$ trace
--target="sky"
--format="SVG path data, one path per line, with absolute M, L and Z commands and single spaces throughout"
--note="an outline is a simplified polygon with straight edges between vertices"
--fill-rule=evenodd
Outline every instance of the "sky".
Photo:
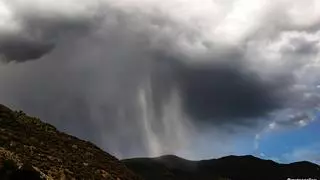
M 121 0 L 66 0 L 62 2 L 51 0 L 0 0 L 0 102 L 14 109 L 20 109 L 28 113 L 56 126 L 60 130 L 93 142 L 103 149 L 120 158 L 138 157 L 145 156 L 151 157 L 166 154 L 174 154 L 190 159 L 208 159 L 233 154 L 237 155 L 250 154 L 263 158 L 285 163 L 304 160 L 320 163 L 319 113 L 320 103 L 320 1 L 316 0 Z

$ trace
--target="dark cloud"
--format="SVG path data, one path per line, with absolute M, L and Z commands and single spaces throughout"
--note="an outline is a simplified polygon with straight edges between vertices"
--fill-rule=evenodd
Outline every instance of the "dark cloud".
M 23 24 L 24 31 L 18 34 L 14 35 L 9 35 L 6 37 L 0 37 L 0 53 L 6 62 L 12 61 L 23 62 L 29 60 L 33 60 L 38 59 L 47 54 L 51 52 L 55 47 L 57 43 L 61 42 L 61 37 L 71 39 L 75 36 L 78 38 L 87 33 L 93 22 L 81 21 L 59 21 L 48 19 L 44 20 L 34 19 L 31 20 L 26 20 Z
M 155 94 L 154 97 L 156 102 L 160 101 L 170 94 L 173 87 L 177 87 L 182 100 L 182 107 L 185 113 L 191 117 L 191 121 L 195 124 L 202 123 L 207 123 L 215 126 L 236 125 L 255 126 L 260 123 L 259 118 L 266 117 L 275 110 L 280 109 L 287 105 L 287 101 L 293 95 L 290 89 L 294 82 L 293 77 L 285 73 L 276 75 L 271 79 L 263 79 L 258 72 L 249 69 L 247 62 L 241 51 L 234 50 L 229 53 L 219 55 L 215 54 L 204 58 L 213 59 L 204 61 L 202 63 L 192 64 L 185 63 L 184 58 L 187 59 L 188 57 L 169 55 L 165 53 L 155 53 L 156 58 L 155 71 L 152 81 L 154 85 L 153 89 Z M 192 59 L 191 62 L 201 61 L 201 59 Z M 161 105 L 164 103 L 157 103 L 156 104 Z
M 281 94 L 289 85 L 285 79 L 273 82 L 265 82 L 255 73 L 249 73 L 244 67 L 234 66 L 226 64 L 207 64 L 200 67 L 191 67 L 183 71 L 183 76 L 181 77 L 182 91 L 185 110 L 187 112 L 196 120 L 204 120 L 216 124 L 223 124 L 236 123 L 243 124 L 240 122 L 252 118 L 256 118 L 264 116 L 276 109 L 280 108 L 283 104 L 285 99 Z
M 0 56 L 6 62 L 14 61 L 21 62 L 38 59 L 52 51 L 59 42 L 63 41 L 70 40 L 74 37 L 78 38 L 87 34 L 90 30 L 90 28 L 94 28 L 100 17 L 94 15 L 82 17 L 71 17 L 59 15 L 58 13 L 47 17 L 45 13 L 37 13 L 23 9 L 20 11 L 17 10 L 12 10 L 14 19 L 12 23 L 17 23 L 19 27 L 17 30 L 7 31 L 0 30 Z
M 44 44 L 36 42 L 29 42 L 19 41 L 21 40 L 13 41 L 9 40 L 4 42 L 0 42 L 0 55 L 2 54 L 4 61 L 14 61 L 21 62 L 33 59 L 37 59 L 50 52 L 54 47 L 52 44 Z

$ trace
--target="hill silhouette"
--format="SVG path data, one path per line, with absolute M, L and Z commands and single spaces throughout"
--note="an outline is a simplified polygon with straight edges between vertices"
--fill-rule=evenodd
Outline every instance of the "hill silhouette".
M 167 156 L 163 156 L 156 158 L 139 158 L 122 160 L 124 163 L 135 172 L 147 180 L 287 180 L 288 178 L 297 179 L 320 179 L 320 166 L 309 162 L 300 162 L 289 164 L 280 164 L 270 160 L 263 160 L 253 156 L 229 156 L 218 159 L 195 161 L 191 161 L 180 158 L 176 156 L 169 155 Z

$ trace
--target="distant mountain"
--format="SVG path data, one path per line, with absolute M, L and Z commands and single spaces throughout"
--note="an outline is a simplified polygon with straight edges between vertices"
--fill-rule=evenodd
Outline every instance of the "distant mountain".
M 98 180 L 102 179 L 111 180 L 137 180 L 141 179 L 131 171 L 122 163 L 114 157 L 100 149 L 90 142 L 83 141 L 77 138 L 58 131 L 51 125 L 41 122 L 39 119 L 28 116 L 22 112 L 13 111 L 0 104 L 0 180 L 38 180 L 42 179 L 67 180 L 77 179 L 86 180 Z
M 287 180 L 288 178 L 297 179 L 306 179 L 310 178 L 320 180 L 320 166 L 309 162 L 300 162 L 289 164 L 279 164 L 270 160 L 264 160 L 251 156 L 229 156 L 217 159 L 198 161 L 190 161 L 174 156 L 170 155 L 156 158 L 143 158 L 127 159 L 122 161 L 132 170 L 147 180 Z

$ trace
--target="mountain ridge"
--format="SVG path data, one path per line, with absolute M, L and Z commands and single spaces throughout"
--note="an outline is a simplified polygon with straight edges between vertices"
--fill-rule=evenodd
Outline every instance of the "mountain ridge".
M 122 160 L 126 165 L 136 173 L 147 180 L 199 180 L 197 179 L 206 180 L 273 180 L 287 180 L 288 178 L 297 179 L 320 179 L 320 166 L 316 164 L 306 161 L 297 162 L 288 164 L 283 164 L 275 162 L 271 160 L 266 160 L 250 155 L 240 156 L 232 155 L 215 159 L 192 161 L 188 160 L 172 155 L 167 155 L 154 158 L 135 158 Z

